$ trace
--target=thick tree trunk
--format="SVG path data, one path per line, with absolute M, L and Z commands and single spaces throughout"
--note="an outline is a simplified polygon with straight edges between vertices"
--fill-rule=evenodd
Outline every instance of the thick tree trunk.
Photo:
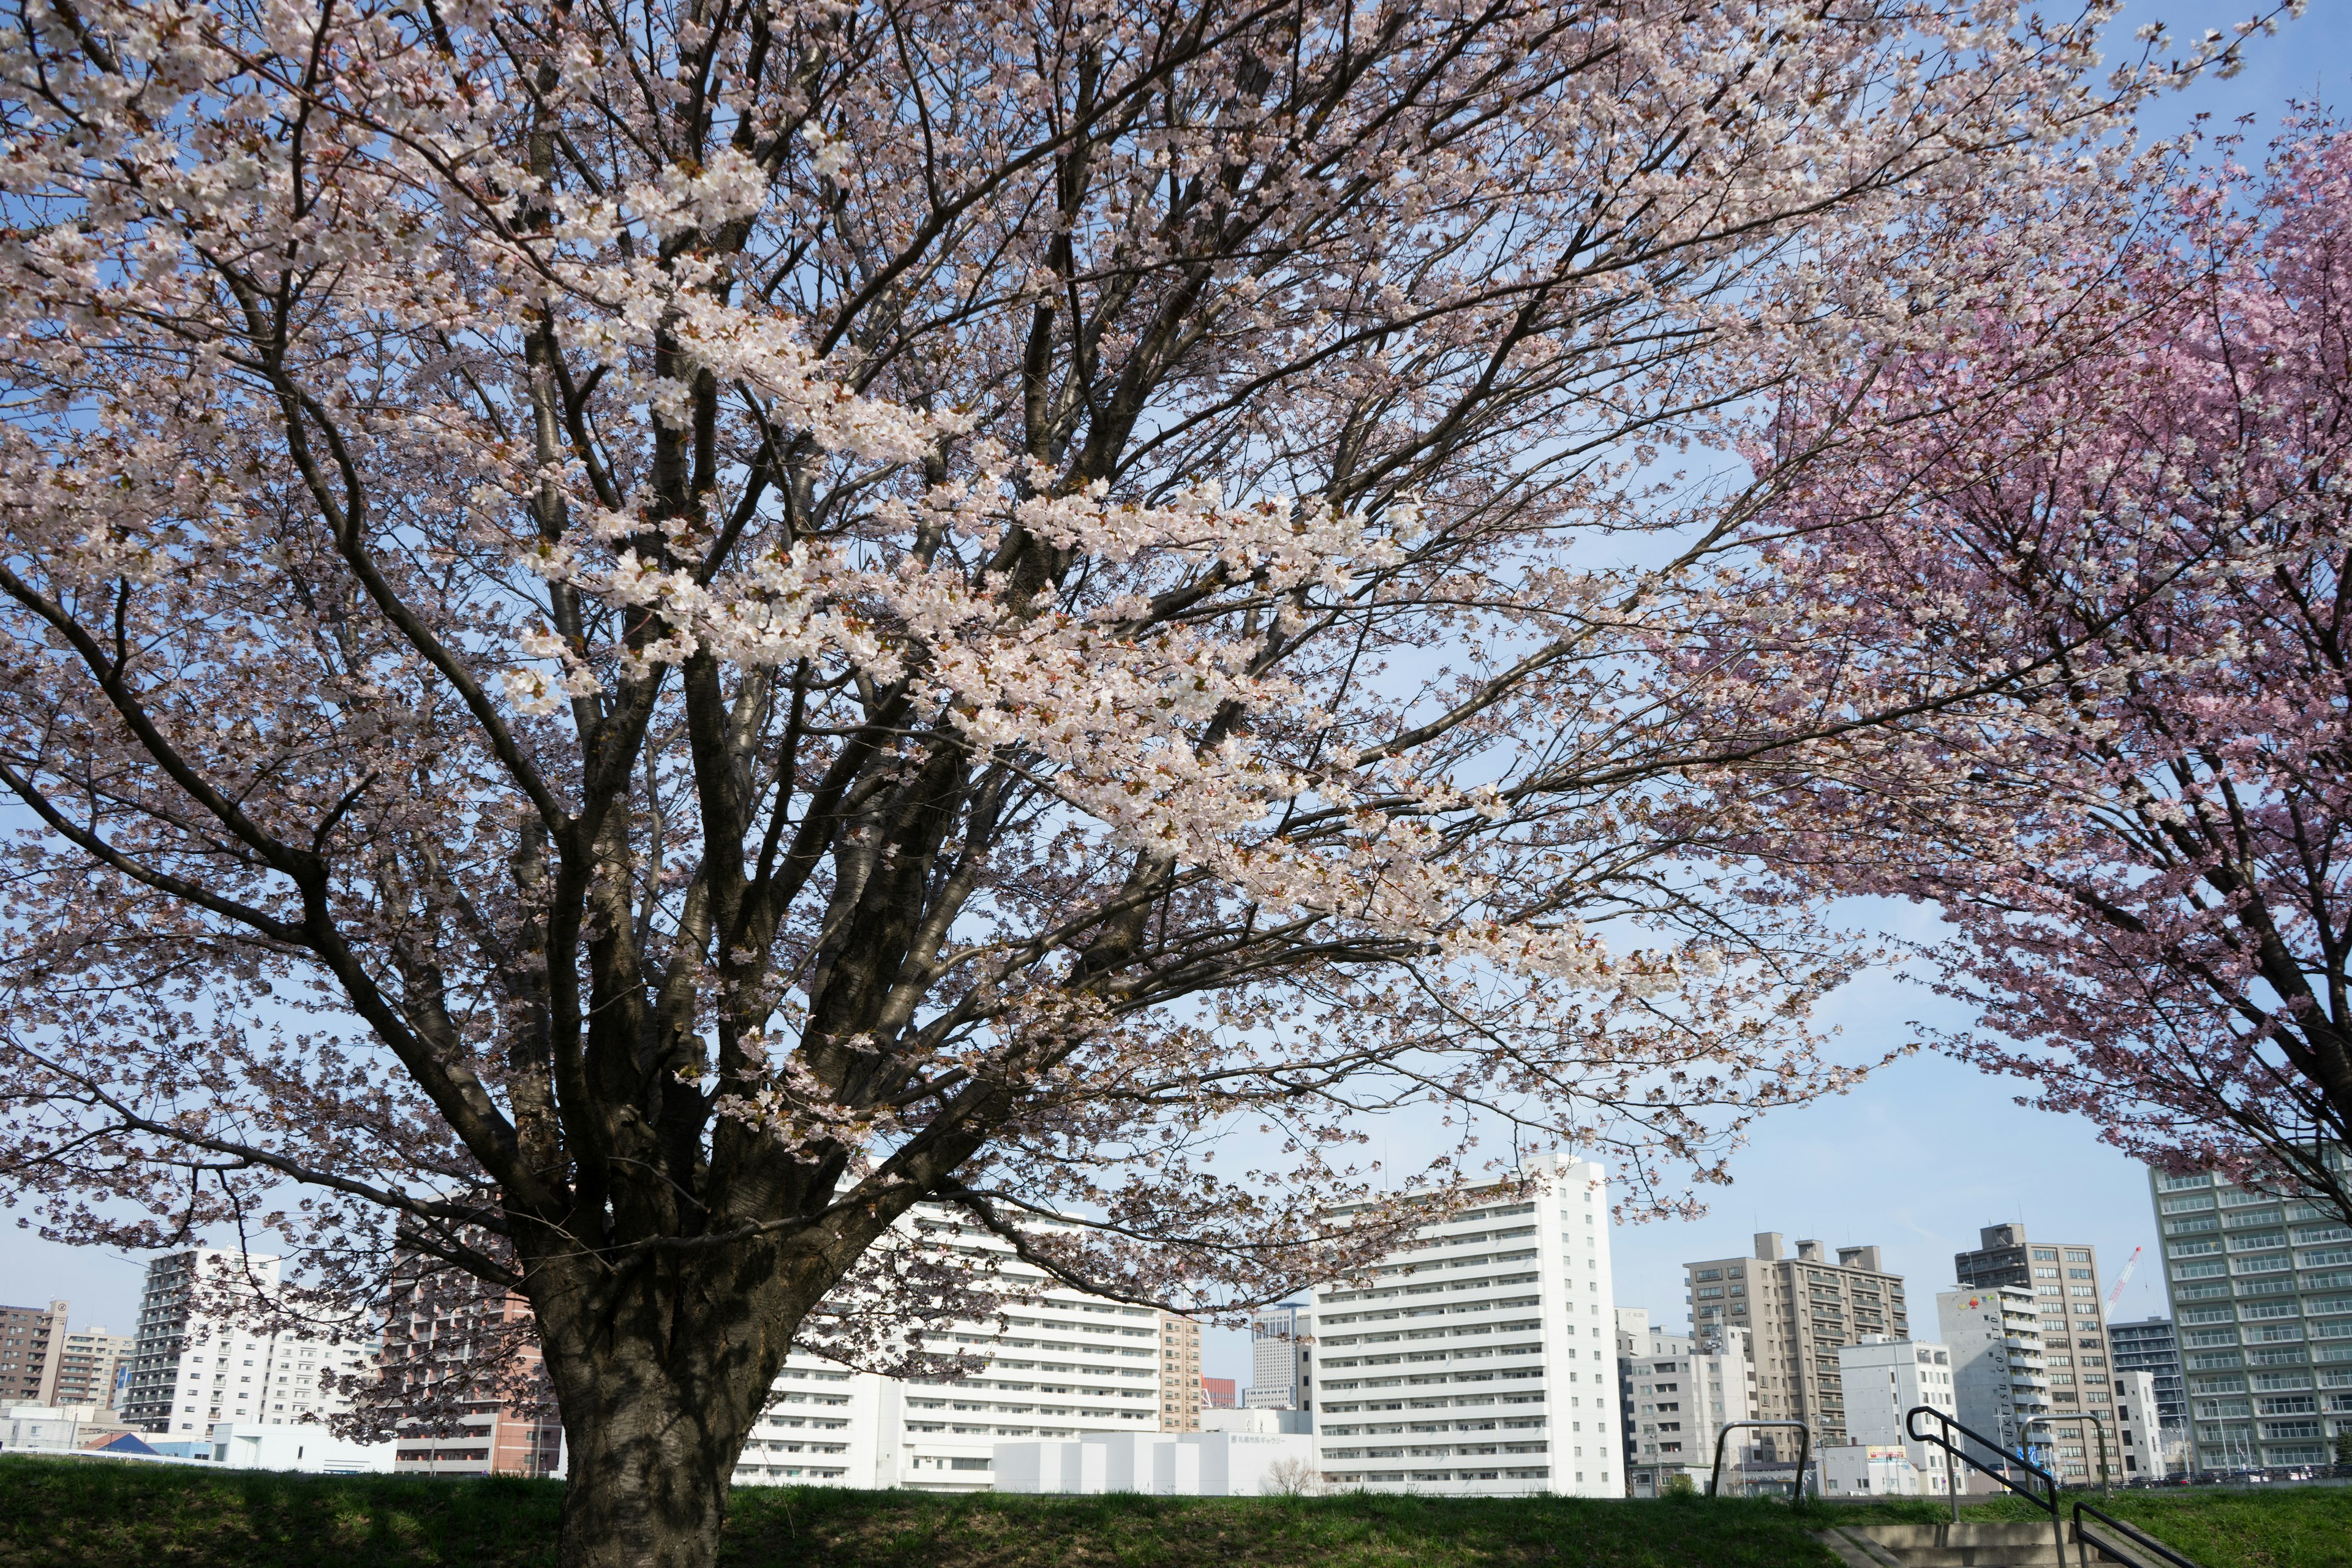
M 726 1515 L 729 1481 L 742 1438 L 722 1436 L 670 1401 L 656 1397 L 617 1400 L 611 1408 L 579 1415 L 564 1411 L 569 1459 L 557 1557 L 559 1568 L 712 1568 Z
M 545 1366 L 559 1404 L 568 1445 L 567 1481 L 557 1557 L 559 1568 L 712 1568 L 725 1521 L 730 1479 L 742 1447 L 766 1405 L 790 1335 L 776 1321 L 774 1294 L 707 1267 L 637 1270 L 593 1293 L 532 1292 L 554 1298 L 539 1307 Z

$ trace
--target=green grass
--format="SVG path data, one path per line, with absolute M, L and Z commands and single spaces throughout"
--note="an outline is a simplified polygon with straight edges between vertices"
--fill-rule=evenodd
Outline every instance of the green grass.
M 1491 1564 L 1556 1563 L 1606 1568 L 1835 1568 L 1835 1561 L 1808 1535 L 1820 1523 L 1770 1501 L 1594 1501 L 1567 1499 L 1446 1500 L 1351 1495 L 1313 1499 L 1051 1498 L 745 1488 L 735 1492 L 722 1563 L 736 1568 L 1483 1568 Z M 0 1568 L 541 1568 L 551 1563 L 560 1483 L 314 1477 L 0 1457 Z
M 2147 1531 L 2206 1568 L 2346 1568 L 2352 1563 L 2352 1488 L 2335 1486 L 2276 1486 L 2243 1490 L 2119 1491 L 2105 1499 L 2093 1494 L 2067 1494 L 2068 1510 L 2077 1498 Z M 1934 1522 L 1949 1519 L 1948 1504 L 1921 1500 L 1838 1506 L 1836 1517 L 1848 1522 Z M 1963 1505 L 1964 1520 L 2040 1520 L 2047 1517 L 2020 1500 L 2006 1498 Z
M 1780 1501 L 1598 1501 L 1566 1499 L 1457 1500 L 1348 1495 L 1312 1499 L 1048 1498 L 795 1489 L 738 1489 L 721 1561 L 730 1568 L 1415 1568 L 1553 1563 L 1588 1568 L 1834 1568 L 1835 1561 L 1809 1536 L 1828 1522 L 1919 1522 L 1948 1516 L 1939 1504 L 1899 1501 L 1790 1510 Z M 0 1457 L 0 1568 L 550 1568 L 561 1483 L 311 1476 Z M 2352 1489 L 2283 1488 L 2268 1492 L 2118 1494 L 2109 1510 L 2174 1543 L 2207 1568 L 2346 1568 L 2352 1563 Z M 1969 1519 L 2034 1518 L 2021 1503 L 1969 1504 Z

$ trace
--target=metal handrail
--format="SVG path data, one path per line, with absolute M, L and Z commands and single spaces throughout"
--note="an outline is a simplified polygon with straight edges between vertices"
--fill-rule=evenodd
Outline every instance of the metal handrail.
M 2133 1543 L 2152 1552 L 2175 1568 L 2200 1568 L 2197 1563 L 2141 1530 L 2083 1501 L 2076 1501 L 2073 1508 L 2073 1521 L 2077 1549 L 2078 1568 L 2089 1568 L 2084 1516 L 2087 1515 L 2129 1537 Z M 2134 1556 L 2113 1542 L 2102 1541 L 2095 1542 L 2104 1553 L 2131 1564 Z M 2134 1563 L 2134 1568 L 2146 1568 L 2145 1564 Z
M 1800 1447 L 1790 1500 L 1793 1506 L 1801 1505 L 1806 1468 L 1810 1452 L 1810 1428 L 1804 1422 L 1791 1420 L 1737 1420 L 1726 1424 L 1719 1429 L 1714 1463 L 1706 1495 L 1711 1498 L 1718 1495 L 1725 1452 L 1725 1444 L 1730 1431 L 1739 1427 L 1794 1427 L 1801 1435 Z
M 1904 1429 L 1912 1439 L 1934 1445 L 1971 1468 L 1988 1475 L 2050 1515 L 2058 1563 L 2063 1565 L 2066 1523 L 2062 1512 L 2061 1486 L 2053 1475 L 2021 1454 L 2013 1454 L 1934 1406 L 1920 1405 L 1906 1411 Z M 2155 1553 L 2172 1568 L 2200 1568 L 2198 1564 L 2138 1529 L 2084 1501 L 2072 1504 L 2078 1568 L 2089 1568 L 2083 1521 L 2085 1515 L 2121 1533 L 2136 1545 Z M 2046 1487 L 2046 1492 L 2020 1485 L 2003 1471 L 1978 1460 L 1948 1437 L 1952 1431 L 2023 1468 Z M 2119 1542 L 2103 1540 L 2094 1542 L 2102 1552 L 2137 1568 L 2150 1568 Z M 1922 1415 L 1933 1416 L 1943 1431 L 1922 1432 L 1917 1420 Z
M 2059 1483 L 2053 1475 L 2021 1454 L 2014 1454 L 1956 1420 L 1948 1413 L 1935 1406 L 1918 1405 L 1906 1412 L 1905 1431 L 1911 1439 L 1932 1444 L 1970 1467 L 1989 1476 L 2048 1514 L 2052 1524 L 2057 1561 L 2062 1566 L 2064 1561 L 2064 1524 L 2061 1517 Z M 1964 1446 L 1954 1445 L 1948 1434 L 1957 1430 L 1963 1437 L 2024 1468 L 2045 1485 L 2047 1493 L 2019 1485 L 2002 1469 L 1997 1469 L 1968 1454 Z M 1919 1430 L 1918 1418 L 1923 1415 L 1933 1416 L 1944 1430 L 1936 1434 Z

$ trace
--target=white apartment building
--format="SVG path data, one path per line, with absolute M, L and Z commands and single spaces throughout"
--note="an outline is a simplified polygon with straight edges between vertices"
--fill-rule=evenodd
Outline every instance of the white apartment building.
M 919 1211 L 933 1237 L 980 1261 L 994 1261 L 1005 1293 L 1028 1292 L 1032 1299 L 1005 1306 L 1002 1322 L 959 1322 L 926 1342 L 934 1352 L 966 1352 L 984 1363 L 974 1375 L 953 1381 L 887 1377 L 848 1371 L 806 1352 L 793 1351 L 777 1380 L 773 1397 L 740 1458 L 732 1479 L 736 1485 L 806 1484 L 953 1491 L 990 1489 L 994 1446 L 1007 1440 L 1071 1438 L 1088 1433 L 1150 1433 L 1162 1429 L 1163 1314 L 1050 1284 L 1035 1270 L 1010 1262 L 1010 1246 L 940 1209 Z M 1197 1359 L 1197 1324 L 1188 1353 Z
M 1948 1495 L 1953 1484 L 1967 1489 L 1967 1479 L 1936 1446 L 1909 1438 L 1906 1418 L 1909 1410 L 1924 1405 L 1958 1419 L 1957 1386 L 1951 1352 L 1943 1344 L 1873 1335 L 1838 1351 L 1845 1406 L 1847 1446 L 1867 1450 L 1858 1457 L 1838 1449 L 1824 1449 L 1824 1487 L 1836 1467 L 1843 1491 L 1870 1490 L 1885 1496 L 1889 1488 L 1906 1495 Z M 1882 1458 L 1888 1450 L 1897 1453 L 1916 1474 L 1907 1481 Z
M 2118 1478 L 2129 1481 L 2153 1477 L 2160 1479 L 2185 1468 L 2185 1439 L 2179 1426 L 2166 1425 L 2161 1418 L 2161 1401 L 2155 1373 L 2143 1370 L 2116 1373 L 2116 1415 L 2122 1450 Z
M 1702 1489 L 1711 1473 L 1717 1438 L 1727 1423 L 1756 1418 L 1758 1378 L 1748 1329 L 1711 1322 L 1694 1336 L 1652 1330 L 1645 1309 L 1619 1309 L 1614 1313 L 1620 1387 L 1620 1421 L 1629 1496 L 1660 1496 L 1672 1474 L 1685 1474 Z M 1727 1448 L 1735 1458 L 1763 1434 L 1752 1434 L 1747 1443 Z
M 1480 1202 L 1417 1231 L 1412 1243 L 1379 1261 L 1366 1280 L 1318 1288 L 1312 1294 L 1317 1463 L 1328 1485 L 1451 1495 L 1549 1493 L 1617 1497 L 1622 1490 L 1605 1172 L 1595 1163 L 1549 1159 L 1530 1173 L 1533 1187 L 1496 1186 Z
M 1252 1409 L 1312 1410 L 1312 1316 L 1301 1302 L 1286 1302 L 1257 1309 L 1252 1319 L 1252 1381 L 1243 1396 L 1244 1406 Z
M 1852 1443 L 1874 1446 L 1897 1445 L 1925 1450 L 1928 1446 L 1911 1441 L 1905 1422 L 1909 1410 L 1925 1405 L 1959 1419 L 1952 1356 L 1947 1345 L 1873 1335 L 1839 1350 L 1840 1369 L 1845 1398 L 1847 1436 Z M 1926 1464 L 1925 1451 L 1913 1453 L 1914 1463 Z
M 216 1423 L 268 1426 L 321 1421 L 348 1408 L 349 1400 L 323 1386 L 328 1374 L 352 1374 L 373 1363 L 377 1346 L 365 1339 L 337 1341 L 323 1333 L 307 1331 L 259 1332 L 227 1316 L 198 1311 L 199 1285 L 268 1293 L 278 1288 L 280 1260 L 275 1257 L 200 1247 L 164 1255 L 149 1263 L 120 1415 L 136 1431 L 173 1436 L 208 1434 Z
M 2015 1287 L 1988 1287 L 1938 1293 L 1937 1305 L 1941 1336 L 1950 1353 L 1958 1421 L 2011 1453 L 2030 1453 L 2028 1443 L 2047 1447 L 2047 1427 L 2032 1425 L 2051 1413 L 2050 1385 L 2033 1293 Z M 2006 1456 L 1970 1444 L 1968 1452 L 1981 1461 L 2000 1465 Z

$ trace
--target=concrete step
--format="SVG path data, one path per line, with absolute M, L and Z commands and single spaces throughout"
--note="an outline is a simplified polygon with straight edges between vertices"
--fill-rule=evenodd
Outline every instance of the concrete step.
M 1871 1568 L 2073 1568 L 2078 1561 L 2071 1523 L 2064 1527 L 2065 1547 L 2063 1556 L 2047 1522 L 2025 1522 L 1840 1526 L 1824 1534 L 1826 1544 L 1853 1568 L 1862 1568 L 1857 1556 Z M 2092 1546 L 2080 1562 L 2110 1565 L 2118 1562 Z M 1851 1551 L 1839 1551 L 1839 1543 L 1826 1536 L 1842 1537 Z

